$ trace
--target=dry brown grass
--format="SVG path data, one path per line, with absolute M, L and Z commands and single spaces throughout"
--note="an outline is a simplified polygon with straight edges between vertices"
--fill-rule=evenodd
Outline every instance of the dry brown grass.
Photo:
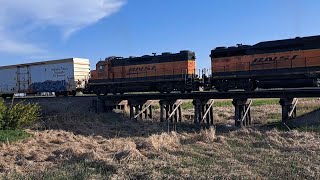
M 41 177 L 45 174 L 55 169 L 65 172 L 61 169 L 62 164 L 71 163 L 78 163 L 83 161 L 100 162 L 99 166 L 93 168 L 107 167 L 107 173 L 102 174 L 98 173 L 89 174 L 85 177 L 93 177 L 120 179 L 136 178 L 141 179 L 186 179 L 190 178 L 201 179 L 223 178 L 227 179 L 238 178 L 253 178 L 264 179 L 268 177 L 272 179 L 286 177 L 290 179 L 295 178 L 320 178 L 320 134 L 314 133 L 293 131 L 283 132 L 277 130 L 265 131 L 250 129 L 239 130 L 229 133 L 216 135 L 214 128 L 196 133 L 163 133 L 147 137 L 113 138 L 108 139 L 100 136 L 90 136 L 76 135 L 70 132 L 54 130 L 39 131 L 28 131 L 34 134 L 34 138 L 10 145 L 2 145 L 1 150 L 0 172 L 4 175 L 10 175 L 16 178 L 18 173 L 20 177 Z M 69 177 L 68 172 L 64 176 Z M 67 171 L 75 170 L 71 168 Z
M 274 129 L 270 130 L 251 128 L 222 133 L 211 128 L 198 131 L 196 127 L 179 125 L 179 131 L 169 133 L 165 132 L 167 128 L 165 123 L 158 123 L 150 121 L 144 122 L 140 121 L 136 122 L 116 114 L 98 114 L 78 113 L 51 115 L 28 130 L 34 137 L 12 144 L 0 144 L 0 177 L 11 179 L 126 179 L 256 179 L 320 179 L 320 133 L 314 132 L 300 132 L 296 130 L 286 132 Z M 226 108 L 217 115 L 222 123 L 231 122 L 233 114 L 231 109 Z M 259 119 L 267 118 L 266 109 L 274 109 L 274 105 L 267 105 L 263 107 L 255 107 L 253 112 L 259 112 Z

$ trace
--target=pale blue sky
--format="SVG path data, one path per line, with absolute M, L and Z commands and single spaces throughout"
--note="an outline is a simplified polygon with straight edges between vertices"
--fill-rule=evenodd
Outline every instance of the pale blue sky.
M 108 56 L 139 56 L 152 53 L 175 52 L 182 50 L 191 50 L 196 52 L 198 68 L 210 67 L 210 50 L 218 46 L 231 46 L 237 44 L 254 44 L 260 41 L 315 35 L 320 35 L 320 23 L 318 19 L 320 15 L 320 0 L 314 0 L 174 0 L 66 0 L 62 1 L 56 0 L 41 1 L 37 0 L 30 0 L 25 2 L 17 0 L 6 1 L 8 0 L 0 0 L 0 51 L 1 65 L 20 63 L 70 57 L 81 57 L 90 59 L 92 65 Z

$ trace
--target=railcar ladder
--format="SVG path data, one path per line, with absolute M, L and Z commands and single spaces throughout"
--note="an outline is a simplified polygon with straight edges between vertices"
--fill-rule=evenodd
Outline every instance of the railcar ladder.
M 30 66 L 20 67 L 19 65 L 17 68 L 17 82 L 16 86 L 17 84 L 18 93 L 24 93 L 29 89 L 31 81 Z M 25 71 L 24 73 L 22 70 L 23 68 Z

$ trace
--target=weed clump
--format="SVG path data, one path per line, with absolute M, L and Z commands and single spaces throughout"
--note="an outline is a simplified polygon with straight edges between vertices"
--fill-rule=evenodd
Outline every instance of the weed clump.
M 152 147 L 157 151 L 161 151 L 163 149 L 175 149 L 181 146 L 180 139 L 177 133 L 173 132 L 169 133 L 163 133 L 159 135 L 153 135 L 148 138 L 146 144 L 150 144 L 147 146 Z
M 40 119 L 40 106 L 37 104 L 33 104 L 31 103 L 25 104 L 21 102 L 14 104 L 13 99 L 9 107 L 7 107 L 3 99 L 0 99 L 0 130 L 14 130 L 19 128 L 25 125 L 27 125 Z
M 198 134 L 199 141 L 202 141 L 206 143 L 211 143 L 216 141 L 216 130 L 214 128 L 211 128 L 203 130 Z

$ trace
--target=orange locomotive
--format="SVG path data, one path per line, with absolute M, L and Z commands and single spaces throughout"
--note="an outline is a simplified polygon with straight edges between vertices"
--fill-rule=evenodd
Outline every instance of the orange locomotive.
M 98 62 L 96 66 L 97 70 L 91 71 L 91 78 L 89 82 L 90 88 L 93 92 L 99 95 L 111 93 L 116 94 L 116 93 L 135 92 L 157 91 L 162 92 L 169 92 L 177 90 L 182 92 L 196 90 L 199 86 L 200 83 L 195 74 L 195 53 L 190 51 L 182 51 L 176 54 L 166 53 L 159 55 L 136 57 L 123 58 L 121 57 L 110 57 L 103 61 Z
M 211 58 L 212 70 L 211 85 L 220 91 L 227 91 L 231 89 L 237 89 L 254 90 L 257 88 L 284 88 L 307 87 L 320 86 L 320 36 L 309 37 L 281 40 L 265 42 L 261 42 L 253 46 L 243 45 L 239 45 L 236 47 L 231 47 L 227 48 L 223 47 L 218 47 L 211 51 Z

